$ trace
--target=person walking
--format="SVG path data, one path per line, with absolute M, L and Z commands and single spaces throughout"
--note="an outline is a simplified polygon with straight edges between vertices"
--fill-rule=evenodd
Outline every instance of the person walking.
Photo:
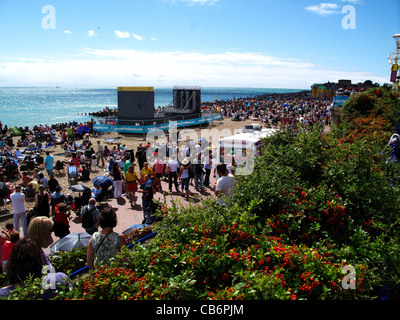
M 125 181 L 127 194 L 131 204 L 133 203 L 135 196 L 136 191 L 138 190 L 138 186 L 137 184 L 138 180 L 138 176 L 134 169 L 135 164 L 131 164 L 128 169 L 128 170 L 125 175 Z M 135 203 L 136 205 L 136 200 Z
M 191 165 L 188 158 L 186 158 L 182 160 L 182 166 L 180 167 L 179 178 L 181 182 L 181 188 L 182 196 L 185 196 L 187 199 L 189 196 L 189 181 L 191 177 L 190 171 L 192 170 L 191 167 Z
M 114 198 L 118 199 L 122 197 L 122 188 L 123 178 L 124 178 L 119 165 L 118 166 L 118 162 L 114 162 L 112 170 L 114 182 Z
M 53 172 L 54 161 L 54 157 L 52 155 L 51 156 L 49 151 L 46 151 L 46 156 L 44 160 L 45 165 L 48 176 L 50 177 L 50 176 Z
M 176 191 L 177 192 L 179 192 L 179 187 L 177 179 L 178 179 L 178 175 L 179 167 L 180 167 L 179 163 L 176 159 L 170 158 L 172 159 L 169 159 L 166 165 L 166 171 L 168 172 L 169 188 L 169 192 L 172 192 L 172 183 L 174 183 Z
M 142 203 L 143 215 L 143 219 L 145 219 L 146 215 L 147 208 L 153 209 L 153 197 L 156 192 L 157 192 L 156 187 L 155 180 L 154 182 L 154 177 L 147 174 L 145 176 L 145 182 L 140 185 L 140 190 L 137 191 L 141 193 L 142 193 Z
M 21 193 L 21 185 L 16 185 L 14 193 L 10 194 L 10 199 L 12 203 L 13 207 L 13 216 L 14 226 L 15 230 L 20 231 L 20 221 L 23 231 L 23 235 L 26 236 L 28 235 L 27 226 L 27 220 L 25 204 L 25 198 L 24 194 Z

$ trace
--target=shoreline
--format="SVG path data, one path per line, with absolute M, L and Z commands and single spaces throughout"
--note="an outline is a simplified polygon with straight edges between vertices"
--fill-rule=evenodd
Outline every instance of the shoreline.
M 242 93 L 246 95 L 235 99 L 245 99 L 249 98 L 254 99 L 259 96 L 262 96 L 266 94 L 271 95 L 288 93 L 289 94 L 308 91 L 308 92 L 312 92 L 308 89 L 263 88 L 241 87 L 203 87 L 204 91 L 202 95 L 206 97 L 202 105 L 207 104 L 211 104 L 217 101 L 222 101 L 231 100 L 234 98 L 217 100 L 219 95 L 231 95 L 234 97 L 236 93 L 238 94 Z M 92 116 L 89 114 L 97 113 L 101 113 L 103 109 L 109 108 L 110 109 L 118 109 L 116 96 L 115 99 L 115 103 L 100 105 L 98 109 L 78 110 L 73 115 L 71 114 L 72 119 L 65 121 L 50 120 L 46 122 L 39 119 L 27 126 L 31 131 L 36 126 L 42 125 L 51 127 L 66 123 L 70 125 L 74 123 L 83 123 L 89 121 L 91 116 L 96 121 L 100 121 L 101 117 Z M 66 89 L 73 89 L 77 90 L 81 89 L 116 90 L 116 88 L 106 87 L 63 87 Z M 5 119 L 0 117 L 0 121 L 4 122 L 2 126 L 6 125 L 10 128 L 14 127 L 19 128 L 25 128 L 26 124 L 20 125 L 8 123 Z M 1 89 L 35 89 L 36 87 L 2 87 Z M 155 90 L 171 90 L 171 100 L 172 98 L 172 87 L 156 87 Z M 156 110 L 161 107 L 166 107 L 163 103 L 158 103 L 155 101 L 154 109 Z M 40 89 L 53 89 L 56 93 L 61 88 L 45 87 L 38 87 Z M 252 90 L 261 90 L 264 92 L 258 92 L 251 94 Z M 79 118 L 86 118 L 86 120 L 79 120 Z M 244 92 L 233 92 L 236 90 L 242 91 Z M 12 108 L 13 105 L 9 105 L 8 108 Z M 211 90 L 215 89 L 215 93 Z M 161 97 L 164 93 L 160 93 Z M 15 105 L 18 102 L 14 102 Z

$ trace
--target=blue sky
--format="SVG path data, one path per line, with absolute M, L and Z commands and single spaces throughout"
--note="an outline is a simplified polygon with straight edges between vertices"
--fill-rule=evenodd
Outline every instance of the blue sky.
M 387 56 L 396 49 L 393 37 L 399 30 L 398 0 L 373 1 L 369 0 L 294 0 L 279 1 L 261 0 L 86 0 L 0 0 L 0 86 L 104 86 L 108 87 L 125 86 L 162 86 L 185 85 L 308 89 L 312 83 L 350 79 L 354 82 L 369 80 L 382 84 L 390 80 L 390 67 Z M 354 29 L 344 29 L 342 22 L 350 12 L 341 13 L 345 5 L 354 8 Z

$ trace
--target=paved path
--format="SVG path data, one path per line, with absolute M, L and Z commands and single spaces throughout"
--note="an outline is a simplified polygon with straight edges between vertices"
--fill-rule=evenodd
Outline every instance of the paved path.
M 114 229 L 115 232 L 123 233 L 123 232 L 133 225 L 138 224 L 142 224 L 143 216 L 141 193 L 136 192 L 137 204 L 132 206 L 131 205 L 128 198 L 124 195 L 121 199 L 108 199 L 106 203 L 113 207 L 116 211 L 118 220 L 117 225 Z M 171 201 L 174 200 L 183 205 L 190 201 L 199 202 L 198 196 L 206 197 L 210 196 L 214 196 L 214 187 L 215 179 L 211 175 L 210 180 L 210 184 L 211 188 L 205 188 L 205 192 L 201 193 L 196 191 L 194 186 L 188 186 L 191 193 L 189 200 L 174 191 L 171 195 L 167 194 L 165 198 L 167 206 L 171 205 Z M 73 213 L 70 222 L 70 233 L 80 233 L 85 231 L 81 224 L 81 220 Z M 157 192 L 154 198 L 160 200 L 160 202 L 164 202 L 164 197 L 163 192 Z M 168 179 L 161 182 L 162 190 L 168 190 Z M 53 238 L 54 242 L 60 239 L 53 234 Z M 49 247 L 44 250 L 48 255 L 50 252 L 50 247 Z M 174 185 L 172 190 L 175 190 Z

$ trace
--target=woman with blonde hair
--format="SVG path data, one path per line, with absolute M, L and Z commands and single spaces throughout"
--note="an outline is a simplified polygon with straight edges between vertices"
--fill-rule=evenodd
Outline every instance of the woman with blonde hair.
M 46 248 L 50 246 L 53 242 L 52 234 L 54 223 L 50 218 L 43 216 L 39 216 L 31 220 L 28 227 L 28 235 L 30 238 L 32 240 L 40 246 L 41 248 Z M 51 265 L 49 260 L 43 249 L 42 250 L 42 254 L 46 262 L 46 265 Z

